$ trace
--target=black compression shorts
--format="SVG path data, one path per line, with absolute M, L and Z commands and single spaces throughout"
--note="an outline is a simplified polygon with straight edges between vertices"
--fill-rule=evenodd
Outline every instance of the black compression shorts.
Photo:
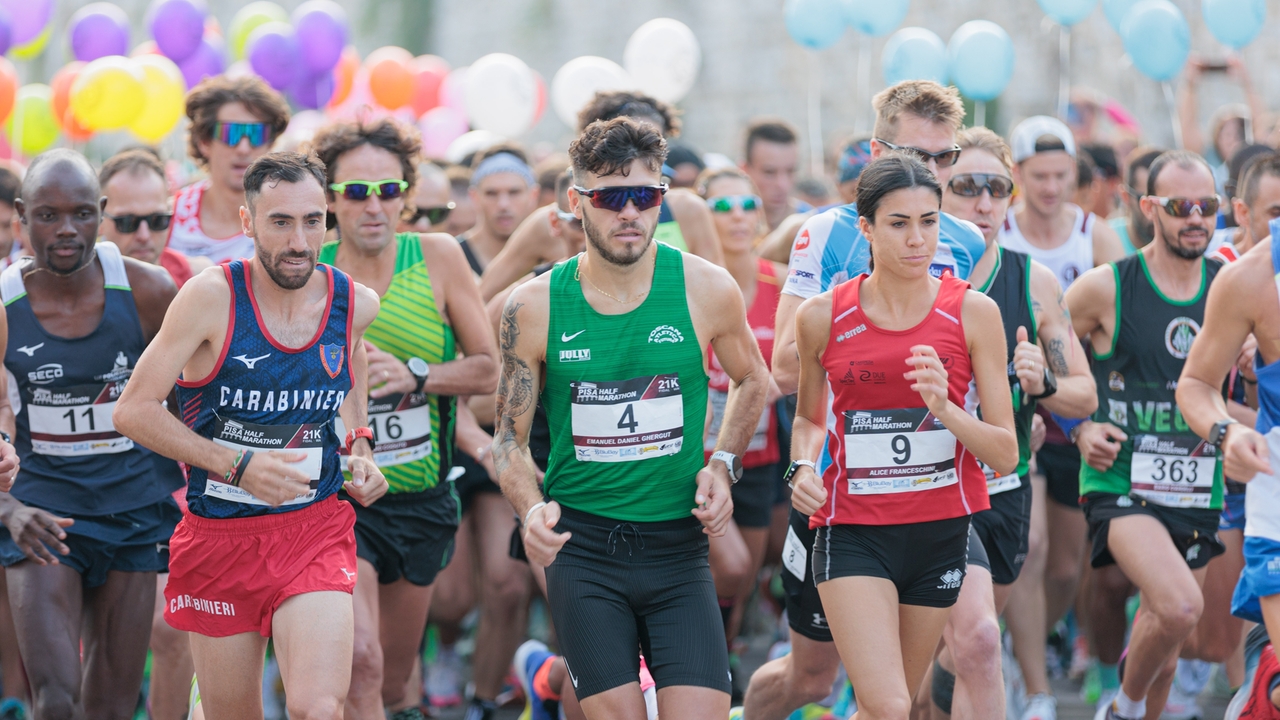
M 1116 562 L 1108 547 L 1109 527 L 1113 519 L 1130 515 L 1141 514 L 1154 517 L 1165 527 L 1175 546 L 1191 569 L 1203 567 L 1214 557 L 1225 552 L 1225 547 L 1218 536 L 1220 510 L 1172 508 L 1157 505 L 1135 496 L 1100 493 L 1089 493 L 1084 499 L 1083 507 L 1092 543 L 1091 564 L 1096 568 Z
M 453 483 L 445 482 L 433 489 L 415 493 L 389 493 L 368 507 L 352 502 L 356 517 L 355 533 L 358 557 L 371 563 L 377 572 L 379 584 L 390 584 L 402 578 L 415 585 L 430 586 L 452 556 L 454 540 L 460 517 L 460 507 Z
M 842 577 L 865 576 L 889 579 L 897 587 L 900 603 L 932 607 L 950 607 L 956 602 L 966 570 L 970 528 L 970 516 L 901 525 L 837 525 L 818 528 L 814 546 L 813 561 L 815 578 L 819 584 Z
M 991 509 L 976 513 L 973 517 L 973 525 L 989 559 L 989 567 L 994 584 L 1011 585 L 1018 577 L 1028 551 L 1032 493 L 1030 484 L 1023 487 L 995 494 L 990 496 Z

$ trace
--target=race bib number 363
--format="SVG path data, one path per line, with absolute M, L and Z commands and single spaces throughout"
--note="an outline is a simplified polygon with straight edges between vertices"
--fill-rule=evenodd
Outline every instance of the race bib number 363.
M 590 462 L 624 462 L 678 454 L 682 446 L 684 418 L 682 397 L 678 374 L 639 377 L 621 381 L 571 383 L 571 414 L 573 441 L 576 460 Z
M 845 454 L 849 494 L 872 495 L 930 490 L 952 485 L 959 482 L 955 467 L 956 437 L 924 408 L 896 409 L 846 412 L 844 416 Z
M 1141 434 L 1134 437 L 1130 479 L 1132 492 L 1157 505 L 1188 508 L 1207 508 L 1211 506 L 1217 459 L 1215 448 L 1194 435 Z

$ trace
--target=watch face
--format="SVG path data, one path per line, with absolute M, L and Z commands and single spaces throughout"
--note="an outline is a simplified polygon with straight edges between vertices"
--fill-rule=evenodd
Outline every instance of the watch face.
M 407 366 L 412 374 L 420 377 L 428 374 L 428 364 L 420 358 L 414 357 L 408 361 Z

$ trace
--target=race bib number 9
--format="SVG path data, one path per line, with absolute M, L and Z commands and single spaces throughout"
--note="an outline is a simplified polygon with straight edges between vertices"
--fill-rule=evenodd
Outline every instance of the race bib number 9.
M 242 421 L 218 418 L 214 427 L 213 441 L 220 445 L 238 450 L 260 452 L 277 451 L 300 454 L 305 457 L 295 465 L 309 476 L 310 490 L 287 501 L 282 505 L 303 504 L 316 498 L 322 466 L 325 434 L 323 424 L 307 424 L 263 425 Z M 210 477 L 206 484 L 205 494 L 223 500 L 254 505 L 268 505 L 240 487 L 221 482 Z
M 576 460 L 586 462 L 625 462 L 678 454 L 682 447 L 684 418 L 682 395 L 677 374 L 639 377 L 615 382 L 571 382 L 571 421 Z
M 845 458 L 849 494 L 873 495 L 931 490 L 957 484 L 958 478 L 955 467 L 956 438 L 925 408 L 898 409 L 844 412 Z
M 1211 506 L 1217 459 L 1215 448 L 1194 435 L 1168 435 L 1143 434 L 1134 436 L 1131 463 L 1131 492 L 1160 506 L 1190 508 L 1207 508 Z
M 368 398 L 368 424 L 374 435 L 374 463 L 383 468 L 409 463 L 429 456 L 433 450 L 432 440 L 431 409 L 426 394 L 413 393 L 391 395 L 381 398 Z M 335 431 L 339 438 L 346 438 L 346 429 L 340 417 L 335 419 Z M 348 456 L 345 447 L 340 449 L 342 470 L 347 471 Z
M 26 406 L 33 452 L 45 455 L 69 457 L 126 452 L 134 447 L 132 440 L 115 432 L 111 414 L 127 381 L 122 381 L 69 387 L 35 388 L 28 397 Z

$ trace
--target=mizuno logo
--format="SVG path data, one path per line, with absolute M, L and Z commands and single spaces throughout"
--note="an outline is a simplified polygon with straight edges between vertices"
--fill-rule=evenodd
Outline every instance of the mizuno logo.
M 248 358 L 246 355 L 234 356 L 234 359 L 241 361 L 249 370 L 253 370 L 257 362 L 270 357 L 270 353 L 262 356 L 254 358 Z
M 17 348 L 18 351 L 24 353 L 29 357 L 33 356 L 35 351 L 43 347 L 45 343 L 43 342 L 34 346 L 25 346 Z
M 562 332 L 561 342 L 568 342 L 585 332 L 585 329 L 571 335 Z
M 348 571 L 345 567 L 339 568 L 346 576 L 349 580 L 355 577 L 357 573 Z

